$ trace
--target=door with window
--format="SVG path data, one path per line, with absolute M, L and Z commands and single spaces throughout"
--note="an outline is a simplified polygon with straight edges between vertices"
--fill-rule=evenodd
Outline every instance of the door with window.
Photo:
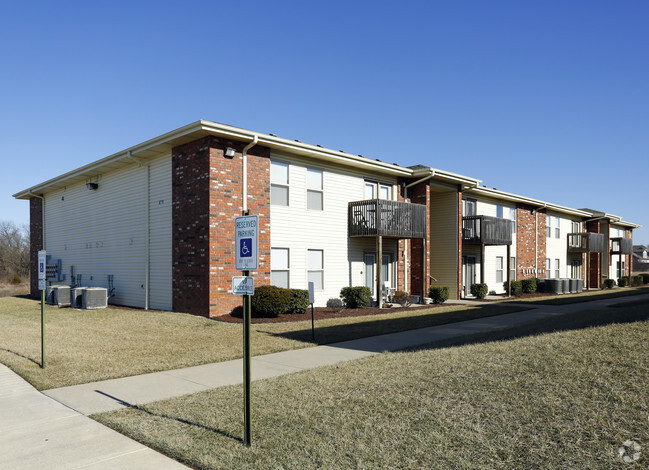
M 377 299 L 376 290 L 376 253 L 366 253 L 364 256 L 365 271 L 364 269 L 365 279 L 365 286 L 371 289 L 373 299 Z M 392 262 L 392 253 L 383 253 L 381 274 L 382 280 L 382 286 L 393 287 Z
M 472 283 L 473 285 L 476 281 L 476 256 L 463 256 L 462 261 L 462 293 L 464 298 L 470 295 L 470 289 Z

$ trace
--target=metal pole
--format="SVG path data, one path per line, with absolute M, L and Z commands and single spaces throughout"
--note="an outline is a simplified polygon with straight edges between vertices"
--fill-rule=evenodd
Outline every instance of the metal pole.
M 312 302 L 311 306 L 312 320 L 312 340 L 315 340 L 314 320 L 314 306 Z
M 251 313 L 251 300 L 250 295 L 245 295 L 243 299 L 244 311 L 243 333 L 244 351 L 244 438 L 244 444 L 250 448 L 251 443 L 251 385 L 251 371 L 250 348 L 250 335 Z M 250 276 L 250 271 L 243 271 L 244 276 Z
M 45 290 L 41 290 L 41 360 L 41 368 L 44 369 L 45 367 L 45 338 L 44 340 L 45 332 L 45 317 L 44 308 L 45 294 Z

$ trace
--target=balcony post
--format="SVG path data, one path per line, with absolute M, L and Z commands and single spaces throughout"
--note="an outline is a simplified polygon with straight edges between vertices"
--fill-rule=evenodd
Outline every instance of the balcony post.
M 383 293 L 382 290 L 382 236 L 378 234 L 376 241 L 376 248 L 377 254 L 376 258 L 377 262 L 376 276 L 377 296 L 378 308 L 382 308 Z
M 507 264 L 506 262 L 507 270 L 507 297 L 511 297 L 511 273 L 510 275 L 511 269 L 511 245 L 507 245 Z
M 485 245 L 483 242 L 481 245 L 481 249 L 480 254 L 481 252 L 480 263 L 480 284 L 484 283 L 484 269 L 485 261 L 484 263 L 485 251 Z

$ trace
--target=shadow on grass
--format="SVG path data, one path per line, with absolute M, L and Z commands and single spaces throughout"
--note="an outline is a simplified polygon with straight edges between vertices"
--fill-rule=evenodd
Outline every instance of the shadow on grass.
M 600 300 L 638 295 L 649 294 L 649 287 L 640 287 L 633 289 L 625 289 L 617 291 L 607 290 L 603 290 L 601 294 L 584 296 L 562 297 L 557 297 L 550 299 L 544 299 L 525 301 L 532 305 L 565 305 L 579 303 L 585 303 Z
M 190 426 L 208 431 L 214 433 L 241 443 L 243 443 L 243 439 L 232 435 L 224 431 L 200 424 L 192 422 L 182 418 L 167 415 L 153 412 L 145 408 L 132 404 L 121 399 L 99 390 L 94 391 L 105 396 L 128 408 L 139 411 L 153 417 L 161 418 L 178 422 Z
M 511 340 L 520 338 L 565 331 L 572 331 L 614 324 L 632 323 L 649 320 L 649 303 L 636 301 L 614 304 L 608 308 L 593 310 L 586 310 L 549 317 L 496 331 L 480 333 L 438 341 L 426 345 L 414 346 L 403 350 L 405 351 L 428 350 L 468 345 Z
M 435 312 L 428 314 L 396 318 L 392 318 L 329 326 L 319 326 L 316 322 L 315 333 L 315 340 L 312 339 L 312 331 L 310 327 L 301 330 L 278 333 L 268 331 L 264 331 L 263 324 L 255 325 L 258 332 L 273 336 L 317 345 L 321 345 L 410 330 L 442 325 L 494 316 L 531 310 L 531 308 L 520 304 L 512 305 L 500 304 L 487 304 L 461 310 L 439 313 Z
M 4 351 L 22 358 L 27 360 L 39 366 L 40 368 L 41 362 L 34 359 L 28 356 L 22 354 L 15 351 L 4 348 L 0 348 L 0 351 Z

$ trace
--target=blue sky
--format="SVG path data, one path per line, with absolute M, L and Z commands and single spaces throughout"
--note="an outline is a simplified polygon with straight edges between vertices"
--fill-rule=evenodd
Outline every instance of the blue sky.
M 482 179 L 487 186 L 576 208 L 589 207 L 609 212 L 646 227 L 635 231 L 634 243 L 649 244 L 648 178 L 649 123 L 649 1 L 560 1 L 530 2 L 496 1 L 308 2 L 221 2 L 217 1 L 5 2 L 2 8 L 0 35 L 0 125 L 2 169 L 0 176 L 0 219 L 28 223 L 28 202 L 12 200 L 13 193 L 198 119 L 211 120 L 407 165 L 420 163 Z

